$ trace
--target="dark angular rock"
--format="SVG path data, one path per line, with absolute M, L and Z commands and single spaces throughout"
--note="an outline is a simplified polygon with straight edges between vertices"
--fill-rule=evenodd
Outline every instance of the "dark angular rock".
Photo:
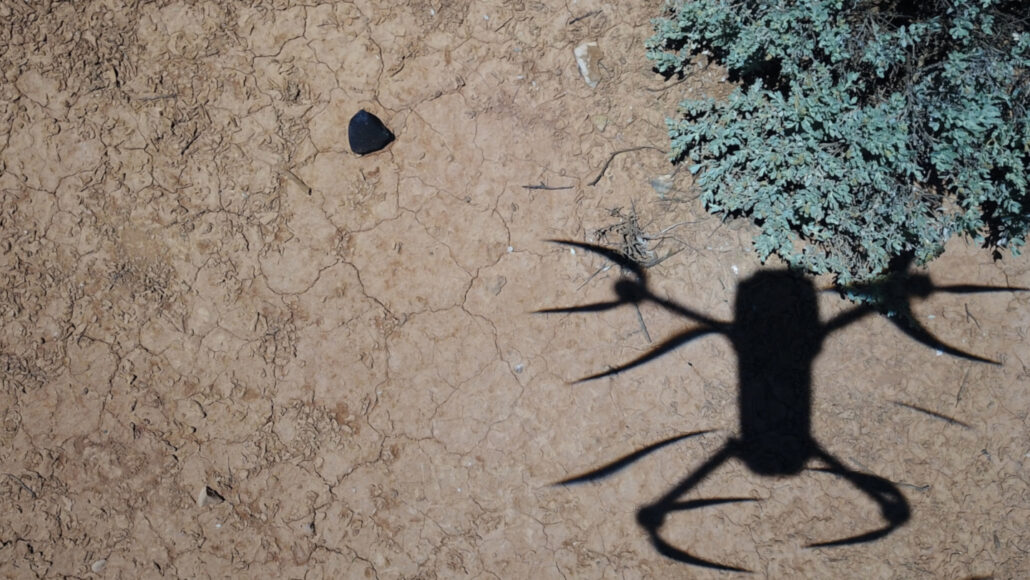
M 362 109 L 351 118 L 349 125 L 349 143 L 353 152 L 360 155 L 376 152 L 382 149 L 395 139 L 394 135 L 383 123 L 378 117 Z

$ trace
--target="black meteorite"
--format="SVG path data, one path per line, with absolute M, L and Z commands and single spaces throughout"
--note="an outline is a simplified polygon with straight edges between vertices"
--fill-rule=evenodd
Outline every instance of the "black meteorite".
M 378 117 L 362 109 L 351 118 L 349 125 L 349 143 L 353 152 L 360 155 L 376 152 L 384 148 L 395 139 L 394 135 L 383 123 Z

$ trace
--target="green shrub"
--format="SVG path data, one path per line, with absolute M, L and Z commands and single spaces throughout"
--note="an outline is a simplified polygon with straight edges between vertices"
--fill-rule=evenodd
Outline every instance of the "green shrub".
M 951 235 L 966 234 L 996 251 L 1007 247 L 1016 255 L 1030 227 L 1027 169 L 1030 164 L 1030 38 L 1025 1 L 974 0 L 880 1 L 806 0 L 758 1 L 699 0 L 668 3 L 665 16 L 654 21 L 656 34 L 647 41 L 648 55 L 658 71 L 668 76 L 687 74 L 695 55 L 703 50 L 723 64 L 740 87 L 725 101 L 687 99 L 680 106 L 681 117 L 669 120 L 672 161 L 688 163 L 707 209 L 726 218 L 749 218 L 760 228 L 753 244 L 762 261 L 774 252 L 793 266 L 818 274 L 833 273 L 840 284 L 865 281 L 886 272 L 892 259 L 908 257 L 922 264 L 938 256 Z

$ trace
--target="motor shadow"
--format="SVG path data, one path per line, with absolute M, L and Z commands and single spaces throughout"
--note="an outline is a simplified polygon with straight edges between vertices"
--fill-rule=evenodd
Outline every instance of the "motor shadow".
M 747 572 L 742 568 L 705 559 L 666 541 L 660 533 L 667 517 L 676 512 L 735 502 L 752 502 L 754 498 L 728 497 L 687 500 L 681 499 L 731 458 L 741 461 L 751 472 L 764 476 L 795 476 L 806 468 L 838 475 L 876 503 L 884 522 L 883 527 L 842 538 L 814 543 L 808 547 L 826 547 L 867 543 L 887 536 L 907 522 L 912 512 L 898 486 L 881 476 L 851 470 L 817 441 L 811 431 L 812 391 L 812 366 L 828 335 L 879 310 L 871 305 L 858 305 L 824 322 L 819 317 L 816 289 L 810 280 L 786 270 L 761 270 L 737 285 L 733 321 L 720 321 L 670 299 L 657 296 L 649 288 L 645 269 L 616 251 L 596 245 L 569 241 L 551 241 L 598 254 L 621 266 L 624 275 L 614 283 L 615 299 L 586 305 L 540 310 L 540 314 L 601 312 L 629 304 L 638 305 L 649 302 L 697 324 L 663 341 L 636 359 L 577 381 L 591 381 L 636 368 L 696 339 L 715 333 L 727 336 L 737 354 L 739 383 L 738 395 L 739 429 L 717 452 L 656 501 L 639 508 L 636 521 L 646 531 L 654 548 L 662 555 L 687 564 L 721 570 Z M 934 292 L 965 293 L 1026 290 L 967 285 L 934 287 L 927 276 L 910 275 L 885 278 L 882 289 L 870 284 L 856 291 L 878 291 L 896 301 L 888 306 L 898 312 L 912 314 L 908 304 L 911 296 L 926 296 Z M 556 485 L 570 485 L 599 480 L 615 473 L 660 448 L 710 431 L 695 431 L 659 441 L 591 471 L 560 482 Z M 908 315 L 888 319 L 916 341 L 951 355 L 979 362 L 998 363 L 943 343 Z

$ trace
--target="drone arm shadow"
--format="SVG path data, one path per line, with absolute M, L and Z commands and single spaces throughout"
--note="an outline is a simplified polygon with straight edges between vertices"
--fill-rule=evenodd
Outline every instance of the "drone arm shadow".
M 714 330 L 718 332 L 726 333 L 732 330 L 732 325 L 728 323 L 709 317 L 670 299 L 660 298 L 649 292 L 648 293 L 649 300 L 669 311 L 673 313 L 710 327 Z
M 759 501 L 753 498 L 732 497 L 677 501 L 699 484 L 709 475 L 731 458 L 739 456 L 739 442 L 733 438 L 708 460 L 657 501 L 641 508 L 637 514 L 637 522 L 649 535 L 652 546 L 665 557 L 687 564 L 724 571 L 749 572 L 749 570 L 701 558 L 673 545 L 664 539 L 660 532 L 667 516 L 673 512 L 690 510 L 720 504 Z
M 669 514 L 678 511 L 683 511 L 727 503 L 758 501 L 753 498 L 725 497 L 683 501 L 678 500 L 698 485 L 709 475 L 728 460 L 741 455 L 740 442 L 734 439 L 729 441 L 712 457 L 657 501 L 640 509 L 638 513 L 638 524 L 646 530 L 655 549 L 665 556 L 684 563 L 721 570 L 747 572 L 748 570 L 700 558 L 672 545 L 661 536 L 660 530 Z M 889 535 L 908 521 L 911 514 L 910 508 L 904 496 L 895 484 L 882 477 L 849 469 L 831 454 L 820 448 L 815 451 L 815 456 L 827 466 L 814 469 L 840 476 L 879 505 L 882 518 L 888 523 L 884 526 L 868 532 L 834 540 L 809 544 L 808 548 L 842 546 L 871 542 Z
M 820 341 L 831 334 L 862 319 L 867 316 L 876 313 L 875 309 L 866 305 L 861 305 L 845 311 L 837 315 L 822 325 Z
M 672 545 L 661 536 L 660 531 L 667 516 L 672 512 L 689 510 L 729 503 L 758 501 L 753 498 L 730 497 L 722 498 L 711 498 L 683 501 L 676 501 L 688 492 L 729 459 L 739 454 L 739 443 L 734 439 L 725 444 L 718 452 L 655 503 L 645 506 L 638 511 L 638 524 L 648 533 L 653 547 L 662 555 L 683 563 L 719 570 L 744 572 L 748 570 L 700 558 Z M 596 481 L 612 475 L 655 451 L 677 442 L 711 432 L 707 429 L 678 435 L 654 443 L 591 471 L 558 482 L 553 485 L 566 486 Z
M 846 480 L 879 505 L 882 516 L 888 524 L 881 528 L 861 534 L 834 540 L 809 544 L 808 548 L 843 546 L 871 542 L 887 536 L 907 522 L 911 514 L 909 506 L 904 496 L 895 484 L 884 478 L 874 475 L 855 471 L 848 468 L 835 457 L 823 449 L 818 449 L 815 456 L 826 463 L 826 467 L 815 468 L 815 470 L 838 475 Z
M 736 497 L 708 498 L 683 501 L 679 499 L 688 493 L 728 460 L 741 455 L 740 441 L 732 438 L 710 458 L 654 503 L 642 507 L 637 514 L 638 524 L 646 531 L 655 550 L 664 556 L 682 563 L 724 571 L 748 572 L 748 570 L 702 558 L 675 546 L 662 537 L 661 530 L 667 517 L 674 512 L 685 511 L 729 503 L 751 502 L 759 501 L 753 498 Z M 875 541 L 892 533 L 907 522 L 911 513 L 908 503 L 897 486 L 885 478 L 852 470 L 828 452 L 820 448 L 813 454 L 826 465 L 813 470 L 834 474 L 843 478 L 879 505 L 881 514 L 887 525 L 865 533 L 834 540 L 809 544 L 809 548 L 851 545 Z M 672 437 L 655 443 L 591 471 L 554 484 L 564 486 L 595 481 L 610 476 L 649 454 L 673 443 L 710 432 L 698 431 Z

